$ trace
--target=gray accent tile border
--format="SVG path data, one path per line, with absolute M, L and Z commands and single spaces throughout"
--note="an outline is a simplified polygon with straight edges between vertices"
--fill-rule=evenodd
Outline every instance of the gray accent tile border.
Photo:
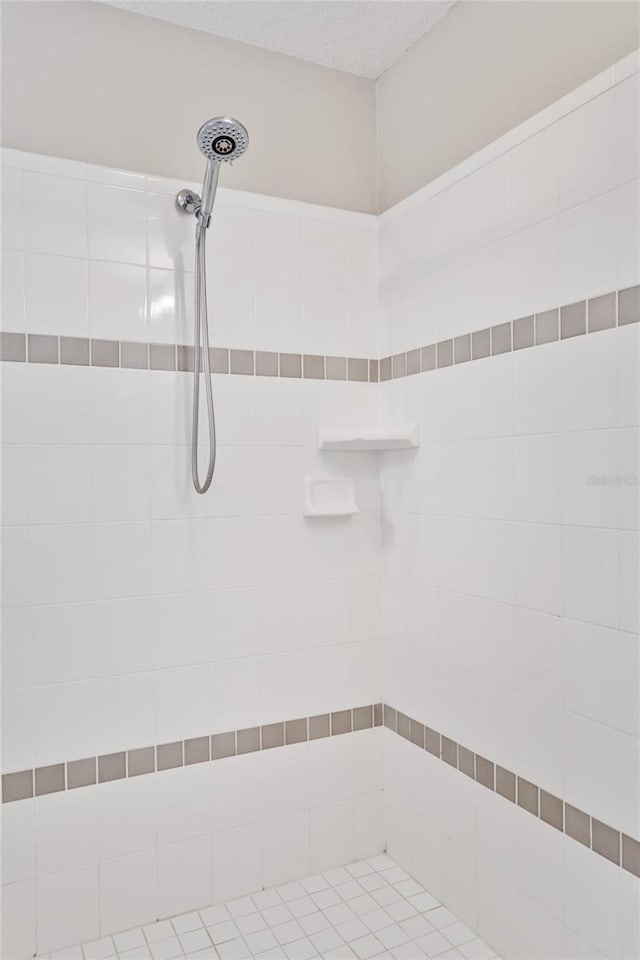
M 585 301 L 567 304 L 489 327 L 460 334 L 455 337 L 382 358 L 363 358 L 340 356 L 309 355 L 210 347 L 210 365 L 213 373 L 263 377 L 347 381 L 377 383 L 433 371 L 438 369 L 640 322 L 640 285 L 621 290 L 605 293 Z M 92 340 L 64 336 L 2 332 L 0 336 L 0 361 L 84 365 L 156 371 L 190 372 L 193 368 L 193 348 L 185 345 L 122 341 Z
M 640 842 L 603 823 L 513 772 L 502 767 L 442 734 L 403 714 L 387 704 L 383 704 L 383 726 L 474 780 L 481 786 L 501 796 L 522 809 L 636 876 L 640 877 Z M 419 735 L 413 736 L 413 730 L 425 730 L 424 742 Z
M 495 793 L 634 875 L 640 877 L 640 842 L 607 825 L 533 783 L 510 771 L 432 728 L 386 704 L 374 703 L 314 716 L 292 719 L 234 731 L 225 732 L 52 765 L 2 775 L 2 804 L 121 779 L 154 773 L 198 763 L 210 762 L 247 754 L 380 727 L 384 727 L 475 781 L 478 785 Z
M 374 703 L 320 715 L 292 719 L 255 727 L 203 736 L 70 761 L 21 771 L 2 774 L 2 803 L 13 802 L 38 796 L 126 778 L 155 773 L 161 771 L 314 740 L 383 726 L 383 703 Z

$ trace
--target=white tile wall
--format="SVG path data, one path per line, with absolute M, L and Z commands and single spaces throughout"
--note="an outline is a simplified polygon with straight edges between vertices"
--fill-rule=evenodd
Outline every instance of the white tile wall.
M 639 475 L 635 430 L 640 410 L 637 329 L 622 328 L 380 385 L 383 415 L 419 425 L 422 445 L 414 454 L 386 453 L 381 468 L 383 523 L 383 686 L 385 701 L 637 837 L 640 724 L 637 486 L 590 486 L 589 475 Z M 638 74 L 611 88 L 611 77 L 586 100 L 493 152 L 489 163 L 474 157 L 465 171 L 382 216 L 380 225 L 381 352 L 392 353 L 588 297 L 640 281 L 638 255 Z M 385 798 L 389 852 L 505 957 L 634 956 L 634 936 L 623 946 L 621 883 L 636 891 L 629 926 L 638 929 L 638 882 L 554 830 L 458 774 L 385 731 Z M 596 903 L 607 903 L 606 919 Z
M 3 770 L 19 769 L 380 701 L 377 539 L 379 501 L 377 456 L 369 453 L 321 458 L 316 449 L 318 426 L 375 419 L 378 405 L 368 384 L 214 377 L 220 447 L 214 489 L 207 500 L 193 495 L 190 474 L 190 376 L 173 373 L 3 363 Z M 383 850 L 382 763 L 378 729 L 318 746 L 312 744 L 73 791 L 3 808 L 3 908 L 9 911 L 2 954 L 18 958 L 59 948 L 247 892 Z M 2 330 L 187 344 L 192 337 L 193 221 L 178 215 L 173 199 L 178 183 L 11 152 L 2 168 L 5 283 Z M 222 190 L 208 249 L 212 342 L 226 347 L 366 356 L 378 353 L 376 218 Z M 303 477 L 346 473 L 356 477 L 356 493 L 364 511 L 356 523 L 312 524 L 302 518 Z

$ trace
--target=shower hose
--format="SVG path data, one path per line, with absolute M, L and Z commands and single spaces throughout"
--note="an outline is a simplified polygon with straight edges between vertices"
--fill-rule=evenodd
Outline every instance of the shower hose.
M 195 489 L 199 495 L 206 493 L 210 487 L 214 474 L 216 459 L 216 430 L 210 364 L 206 277 L 206 226 L 200 218 L 197 222 L 195 248 L 196 258 L 195 269 L 194 349 L 193 409 L 192 414 L 192 476 Z M 198 459 L 199 418 L 200 408 L 200 376 L 203 372 L 204 378 L 209 434 L 209 450 L 207 471 L 203 483 L 200 482 Z

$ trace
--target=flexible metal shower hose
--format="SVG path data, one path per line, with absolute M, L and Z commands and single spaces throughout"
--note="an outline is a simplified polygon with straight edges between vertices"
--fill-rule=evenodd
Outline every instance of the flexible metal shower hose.
M 195 489 L 199 494 L 207 493 L 214 475 L 216 459 L 216 429 L 210 366 L 206 276 L 206 227 L 199 219 L 196 230 L 196 258 L 194 328 L 193 412 L 192 419 L 192 476 Z M 204 373 L 205 388 L 209 433 L 209 452 L 207 472 L 203 484 L 200 483 L 198 461 L 199 411 L 200 397 L 200 372 Z

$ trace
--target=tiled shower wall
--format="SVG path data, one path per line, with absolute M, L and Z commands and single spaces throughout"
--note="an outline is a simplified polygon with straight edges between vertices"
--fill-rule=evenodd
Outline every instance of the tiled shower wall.
M 174 207 L 178 183 L 10 151 L 3 153 L 3 348 L 2 380 L 3 663 L 2 771 L 36 771 L 34 799 L 31 773 L 7 780 L 3 807 L 3 956 L 14 960 L 72 944 L 378 852 L 384 849 L 380 729 L 307 741 L 307 721 L 286 727 L 288 746 L 209 763 L 191 761 L 229 752 L 229 737 L 208 743 L 207 736 L 239 730 L 231 751 L 255 750 L 256 745 L 276 744 L 285 732 L 273 724 L 335 712 L 334 733 L 345 727 L 343 710 L 379 702 L 379 490 L 376 454 L 318 454 L 317 427 L 375 420 L 377 399 L 356 361 L 347 382 L 345 360 L 378 355 L 376 218 L 221 190 L 209 248 L 211 330 L 216 368 L 280 375 L 215 374 L 219 444 L 217 476 L 208 497 L 194 495 L 190 477 L 190 373 L 174 369 L 190 359 L 174 346 L 191 342 L 194 221 Z M 304 521 L 301 513 L 304 476 L 353 475 L 362 512 L 351 520 Z M 324 720 L 309 724 L 309 737 L 325 732 Z M 136 777 L 157 763 L 162 773 Z
M 176 214 L 172 199 L 180 184 L 10 152 L 3 156 L 3 332 L 3 383 L 3 772 L 30 772 L 7 788 L 42 795 L 3 804 L 5 954 L 22 958 L 323 868 L 384 847 L 505 957 L 638 957 L 637 880 L 601 825 L 639 839 L 638 742 L 637 498 L 638 453 L 640 345 L 633 288 L 638 282 L 637 65 L 627 60 L 379 219 L 221 190 L 210 258 L 213 344 L 220 444 L 217 488 L 204 500 L 191 494 L 189 472 L 189 353 L 175 346 L 189 343 L 193 221 Z M 420 424 L 420 449 L 393 453 L 319 454 L 317 426 L 372 425 L 379 419 Z M 302 478 L 331 472 L 355 476 L 362 513 L 348 521 L 303 521 Z M 391 727 L 420 744 L 436 729 L 437 757 L 400 736 L 366 726 L 383 695 Z M 547 822 L 535 815 L 542 793 L 553 814 Z M 381 330 L 378 338 L 377 229 L 379 234 Z M 383 683 L 378 664 L 379 633 L 384 633 Z M 242 756 L 199 763 L 232 750 Z M 101 783 L 74 789 L 97 773 Z
M 442 744 L 442 762 L 416 746 L 385 731 L 385 796 L 388 852 L 505 957 L 636 957 L 640 956 L 639 861 L 620 870 L 617 834 L 603 857 L 586 848 L 602 845 L 602 823 L 640 839 L 639 606 L 639 514 L 640 334 L 638 292 L 640 273 L 639 113 L 637 59 L 630 58 L 384 216 L 380 221 L 382 352 L 394 360 L 381 363 L 381 393 L 387 417 L 420 425 L 421 448 L 386 454 L 382 465 L 384 696 L 387 703 L 456 742 Z M 501 774 L 496 790 L 493 763 L 525 779 L 516 796 L 512 775 Z M 475 766 L 472 750 L 490 762 Z M 546 807 L 538 818 L 538 787 Z

